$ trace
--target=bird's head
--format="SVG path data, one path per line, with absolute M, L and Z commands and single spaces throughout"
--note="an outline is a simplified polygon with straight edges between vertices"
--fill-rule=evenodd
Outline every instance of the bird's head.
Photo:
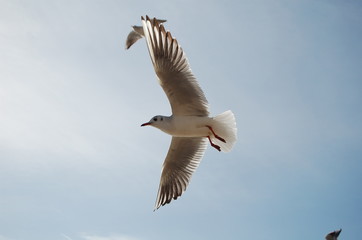
M 158 115 L 156 116 L 155 116 L 148 122 L 142 124 L 141 127 L 145 126 L 149 126 L 149 125 L 154 127 L 159 128 L 159 126 L 164 124 L 164 119 L 165 121 L 166 117 Z

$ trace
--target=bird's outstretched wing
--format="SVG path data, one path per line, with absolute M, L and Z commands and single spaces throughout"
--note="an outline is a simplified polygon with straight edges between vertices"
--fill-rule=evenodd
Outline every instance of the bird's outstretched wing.
M 167 32 L 164 28 L 163 24 L 159 24 L 155 18 L 151 20 L 147 15 L 145 20 L 142 16 L 143 29 L 151 59 L 160 84 L 168 97 L 172 110 L 173 115 L 192 116 L 209 116 L 208 103 L 206 98 L 191 70 L 185 54 L 175 38 L 172 37 L 170 32 Z
M 339 235 L 340 235 L 340 234 L 342 230 L 342 229 L 338 230 L 337 230 L 330 233 L 325 236 L 325 239 L 328 240 L 337 240 Z
M 172 199 L 177 199 L 186 189 L 190 181 L 192 175 L 198 166 L 204 154 L 207 145 L 206 138 L 202 138 L 194 137 L 196 138 L 173 137 L 171 143 L 169 150 L 163 165 L 162 173 L 156 202 L 155 206 L 155 210 L 164 205 L 171 202 Z

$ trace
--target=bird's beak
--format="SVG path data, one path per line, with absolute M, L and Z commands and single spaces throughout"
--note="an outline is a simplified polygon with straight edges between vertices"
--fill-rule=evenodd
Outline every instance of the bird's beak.
M 149 122 L 141 124 L 141 127 L 151 125 L 151 124 L 152 123 Z

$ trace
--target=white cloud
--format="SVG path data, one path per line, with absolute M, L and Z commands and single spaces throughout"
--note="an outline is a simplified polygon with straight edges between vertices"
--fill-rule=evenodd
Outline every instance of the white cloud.
M 63 237 L 68 240 L 72 240 L 72 238 L 71 238 L 65 234 L 62 234 Z
M 125 235 L 117 235 L 105 236 L 91 235 L 84 233 L 82 234 L 81 235 L 82 239 L 89 240 L 138 240 L 138 238 L 133 237 Z

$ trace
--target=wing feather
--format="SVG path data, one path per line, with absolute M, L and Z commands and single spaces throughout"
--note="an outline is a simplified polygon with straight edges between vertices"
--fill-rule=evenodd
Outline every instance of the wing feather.
M 199 164 L 204 154 L 207 145 L 206 138 L 193 138 L 173 137 L 171 143 L 168 153 L 164 162 L 155 208 L 158 209 L 159 207 L 171 202 L 172 199 L 177 199 L 186 189 L 192 176 Z
M 192 115 L 197 116 L 207 116 L 209 115 L 207 99 L 204 94 L 192 72 L 187 59 L 182 49 L 175 38 L 172 37 L 171 33 L 166 31 L 163 25 L 159 23 L 154 19 L 150 19 L 147 15 L 145 20 L 142 16 L 142 21 L 145 37 L 152 62 L 160 84 L 168 98 L 171 106 L 173 115 L 179 115 L 188 116 Z

